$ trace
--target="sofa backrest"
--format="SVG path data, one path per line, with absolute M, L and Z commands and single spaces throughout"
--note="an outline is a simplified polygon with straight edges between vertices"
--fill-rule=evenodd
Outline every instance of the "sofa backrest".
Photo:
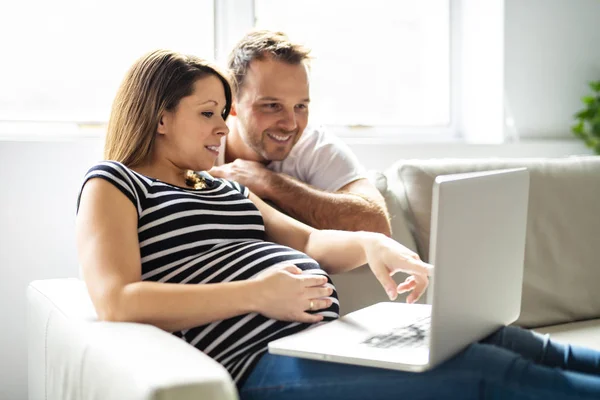
M 527 167 L 530 172 L 530 189 L 526 241 L 526 251 L 521 314 L 516 324 L 526 327 L 535 327 L 600 317 L 600 291 L 597 286 L 600 282 L 600 262 L 595 248 L 600 245 L 600 157 L 587 156 L 552 159 L 458 159 L 408 160 L 398 162 L 385 172 L 389 190 L 398 200 L 408 227 L 412 232 L 419 253 L 424 260 L 428 258 L 433 181 L 437 175 L 519 167 Z

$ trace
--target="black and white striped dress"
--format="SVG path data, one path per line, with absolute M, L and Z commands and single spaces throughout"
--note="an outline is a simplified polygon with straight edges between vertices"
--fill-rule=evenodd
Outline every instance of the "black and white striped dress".
M 82 187 L 91 178 L 102 178 L 116 186 L 135 206 L 138 216 L 138 234 L 141 256 L 142 280 L 186 284 L 198 284 L 237 281 L 249 279 L 267 268 L 283 262 L 295 264 L 306 273 L 327 275 L 314 260 L 303 253 L 290 248 L 266 241 L 263 219 L 259 211 L 248 197 L 248 189 L 236 182 L 214 178 L 203 172 L 209 186 L 205 189 L 197 190 L 174 186 L 140 174 L 117 162 L 107 160 L 91 168 L 86 175 Z M 237 384 L 241 385 L 259 359 L 266 351 L 268 342 L 308 328 L 310 324 L 277 321 L 255 313 L 251 313 L 174 333 L 225 366 Z M 324 315 L 326 321 L 339 317 L 339 303 L 334 289 L 332 306 L 318 313 Z M 328 285 L 334 286 L 328 276 Z

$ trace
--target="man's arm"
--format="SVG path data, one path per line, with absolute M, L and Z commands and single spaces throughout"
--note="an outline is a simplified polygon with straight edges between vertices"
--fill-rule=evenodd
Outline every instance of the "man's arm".
M 374 185 L 364 178 L 357 179 L 347 184 L 336 192 L 330 192 L 317 189 L 288 175 L 271 171 L 259 163 L 245 160 L 238 159 L 233 162 L 212 168 L 208 173 L 217 177 L 236 181 L 244 185 L 261 199 L 269 201 L 282 211 L 306 224 L 319 229 L 325 229 L 380 232 L 390 237 L 391 231 L 387 210 L 384 199 Z
M 362 178 L 349 183 L 336 192 L 322 191 L 282 173 L 271 173 L 268 179 L 270 183 L 263 186 L 265 191 L 264 198 L 272 202 L 283 211 L 289 215 L 305 223 L 318 229 L 331 229 L 353 231 L 367 231 L 383 233 L 387 236 L 391 236 L 391 229 L 384 199 L 376 188 L 366 179 Z

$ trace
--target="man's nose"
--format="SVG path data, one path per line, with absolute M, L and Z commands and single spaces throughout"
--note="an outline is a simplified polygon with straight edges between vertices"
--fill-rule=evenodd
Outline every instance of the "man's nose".
M 278 125 L 282 129 L 286 131 L 292 131 L 297 129 L 297 125 L 296 116 L 293 110 L 291 111 L 286 111 L 280 120 Z

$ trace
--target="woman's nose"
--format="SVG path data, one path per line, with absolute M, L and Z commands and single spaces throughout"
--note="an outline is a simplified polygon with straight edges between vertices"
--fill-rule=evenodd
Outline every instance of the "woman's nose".
M 225 122 L 223 121 L 222 125 L 220 126 L 219 127 L 216 133 L 219 135 L 224 136 L 228 134 L 229 132 L 229 128 Z

